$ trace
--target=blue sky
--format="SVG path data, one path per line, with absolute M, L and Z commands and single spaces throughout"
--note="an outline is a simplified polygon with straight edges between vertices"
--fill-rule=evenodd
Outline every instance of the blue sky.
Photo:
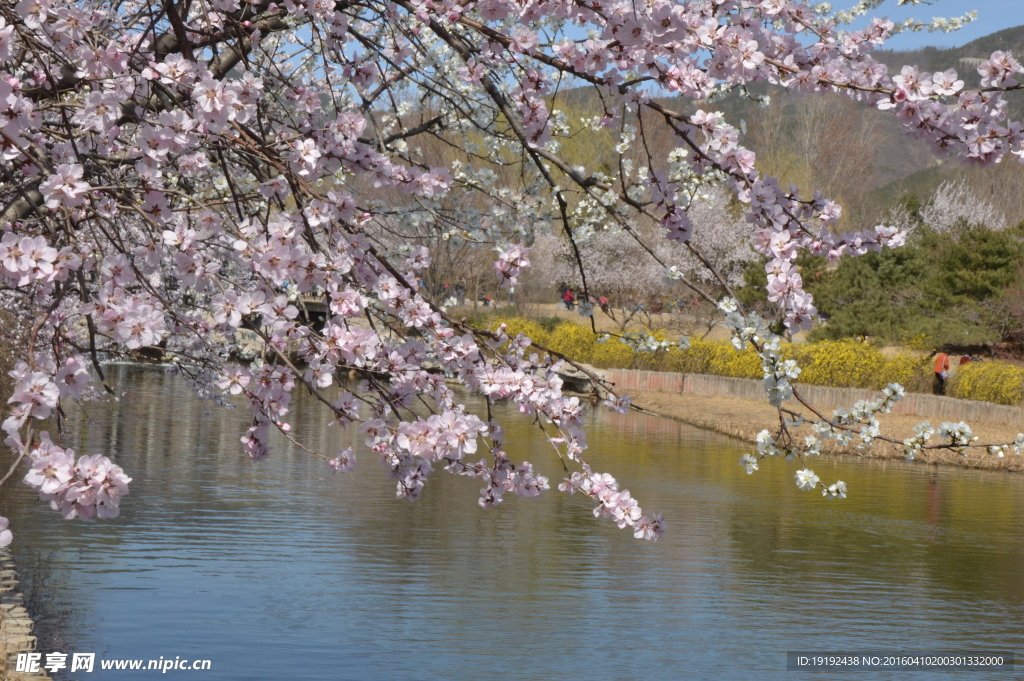
M 924 32 L 900 34 L 886 43 L 888 49 L 914 49 L 930 45 L 941 47 L 959 46 L 978 38 L 1006 28 L 1024 24 L 1024 0 L 936 0 L 931 5 L 897 6 L 897 0 L 889 0 L 867 16 L 886 16 L 894 21 L 911 17 L 925 22 L 935 17 L 959 17 L 972 10 L 978 11 L 978 18 L 961 30 L 948 34 L 939 32 L 933 33 Z M 855 4 L 855 0 L 830 0 L 835 8 L 846 8 Z M 862 22 L 854 25 L 859 28 Z

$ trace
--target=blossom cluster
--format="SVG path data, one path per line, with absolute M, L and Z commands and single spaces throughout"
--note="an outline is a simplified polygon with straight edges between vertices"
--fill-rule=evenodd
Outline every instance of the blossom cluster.
M 635 537 L 657 541 L 664 533 L 664 520 L 660 512 L 652 517 L 644 515 L 636 500 L 632 498 L 629 490 L 621 489 L 615 478 L 608 473 L 595 473 L 586 464 L 581 471 L 574 472 L 559 485 L 559 489 L 573 494 L 579 492 L 593 498 L 597 503 L 593 510 L 594 516 L 610 518 L 621 528 L 632 527 Z
M 442 464 L 453 474 L 480 478 L 487 482 L 478 501 L 483 508 L 490 508 L 502 502 L 503 493 L 512 492 L 523 497 L 535 497 L 548 487 L 547 478 L 535 474 L 529 461 L 514 466 L 501 447 L 501 428 L 495 423 L 485 423 L 476 416 L 459 411 L 452 410 L 424 419 L 401 423 L 395 428 L 389 428 L 383 419 L 370 419 L 360 429 L 367 434 L 366 446 L 380 455 L 381 463 L 389 468 L 390 476 L 396 481 L 396 497 L 416 501 L 436 464 Z M 494 463 L 489 465 L 485 459 L 475 463 L 466 461 L 466 457 L 474 455 L 478 449 L 478 438 L 490 436 L 494 442 L 490 452 Z
M 944 422 L 940 424 L 938 431 L 939 438 L 948 438 L 952 447 L 958 449 L 963 453 L 962 447 L 977 439 L 969 425 L 962 421 L 960 422 Z
M 38 443 L 29 452 L 31 468 L 24 478 L 24 482 L 38 492 L 40 500 L 48 501 L 53 509 L 61 512 L 65 519 L 97 517 L 103 519 L 119 516 L 121 498 L 128 493 L 128 484 L 131 480 L 120 467 L 105 456 L 97 455 L 76 457 L 73 450 L 59 447 L 50 440 L 47 432 L 42 432 Z
M 12 286 L 26 286 L 32 283 L 50 284 L 63 279 L 80 264 L 70 247 L 66 247 L 59 252 L 42 236 L 19 236 L 13 232 L 9 232 L 0 239 L 0 273 Z
M 31 419 L 44 419 L 49 418 L 62 398 L 79 399 L 86 388 L 91 378 L 82 357 L 75 355 L 67 358 L 60 367 L 54 365 L 50 367 L 51 371 L 33 371 L 26 362 L 19 362 L 10 374 L 14 381 L 14 390 L 9 402 L 15 405 L 0 427 L 7 435 L 5 443 L 17 449 L 24 448 L 20 436 L 20 429 Z
M 1024 451 L 1024 432 L 1015 438 L 1014 442 L 1008 445 L 989 445 L 988 450 L 989 454 L 996 456 L 998 458 L 1004 458 L 1008 451 L 1012 451 L 1014 454 L 1019 455 Z

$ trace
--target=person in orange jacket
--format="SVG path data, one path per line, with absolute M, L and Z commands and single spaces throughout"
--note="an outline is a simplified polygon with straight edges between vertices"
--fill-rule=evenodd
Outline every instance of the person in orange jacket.
M 949 375 L 950 359 L 948 354 L 944 352 L 939 352 L 936 356 L 934 368 L 935 379 L 933 392 L 937 395 L 943 395 L 945 390 L 945 385 Z

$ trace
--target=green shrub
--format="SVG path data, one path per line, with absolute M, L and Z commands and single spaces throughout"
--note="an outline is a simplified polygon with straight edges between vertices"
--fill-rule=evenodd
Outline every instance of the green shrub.
M 938 234 L 925 226 L 916 230 L 906 246 L 853 258 L 843 258 L 836 267 L 822 258 L 805 258 L 800 261 L 803 279 L 817 306 L 829 321 L 811 332 L 810 340 L 871 336 L 899 342 L 912 338 L 919 347 L 934 347 L 945 344 L 974 344 L 1000 340 L 1001 321 L 986 303 L 997 299 L 1018 282 L 1024 257 L 1024 225 L 996 232 L 979 225 L 966 228 L 956 235 Z
M 534 320 L 547 332 L 551 332 L 555 330 L 556 327 L 568 321 L 556 316 L 548 316 L 546 317 L 541 317 Z

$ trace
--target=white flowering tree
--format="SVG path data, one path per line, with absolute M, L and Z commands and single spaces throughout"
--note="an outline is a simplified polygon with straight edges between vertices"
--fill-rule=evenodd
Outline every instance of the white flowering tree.
M 612 476 L 589 468 L 580 401 L 562 394 L 558 372 L 567 358 L 451 318 L 417 282 L 438 240 L 458 238 L 499 248 L 494 272 L 503 287 L 516 284 L 536 234 L 613 228 L 690 292 L 718 304 L 697 278 L 632 227 L 646 220 L 703 265 L 727 293 L 731 286 L 698 244 L 690 208 L 694 188 L 714 180 L 742 204 L 752 250 L 769 258 L 769 290 L 791 329 L 807 328 L 817 313 L 793 263 L 802 250 L 838 258 L 901 245 L 905 235 L 890 225 L 848 234 L 836 228 L 842 209 L 825 195 L 801 196 L 782 179 L 762 175 L 738 128 L 710 104 L 711 96 L 761 81 L 802 94 L 837 93 L 897 117 L 908 134 L 968 164 L 988 165 L 1024 155 L 1020 123 L 1006 120 L 1003 93 L 1017 88 L 1021 66 L 1011 54 L 997 52 L 979 66 L 981 88 L 966 91 L 956 72 L 926 73 L 910 66 L 892 76 L 871 55 L 898 27 L 878 18 L 856 31 L 841 26 L 880 3 L 871 0 L 840 16 L 790 0 L 676 0 L 542 2 L 534 0 L 123 0 L 2 0 L 0 8 L 0 278 L 9 308 L 27 308 L 31 328 L 3 431 L 17 458 L 0 483 L 19 477 L 66 517 L 113 517 L 131 479 L 105 456 L 80 457 L 39 430 L 44 419 L 63 419 L 62 404 L 108 391 L 103 362 L 161 355 L 206 398 L 242 401 L 252 415 L 240 448 L 255 460 L 269 455 L 272 430 L 295 441 L 288 420 L 293 391 L 306 389 L 344 427 L 358 428 L 385 463 L 400 498 L 415 500 L 436 468 L 477 480 L 482 507 L 495 506 L 508 493 L 531 497 L 549 488 L 548 480 L 506 455 L 501 423 L 468 413 L 445 376 L 492 402 L 506 399 L 543 426 L 566 473 L 559 489 L 592 498 L 595 512 L 642 538 L 656 539 L 664 529 L 661 515 L 645 512 Z M 798 368 L 778 358 L 778 339 L 727 295 L 721 306 L 740 346 L 752 343 L 764 357 L 766 390 L 773 405 L 793 395 Z M 893 386 L 880 401 L 829 419 L 801 400 L 821 437 L 881 438 L 876 418 L 902 391 Z M 617 136 L 616 154 L 597 168 L 570 163 L 561 155 L 567 139 L 603 133 Z M 601 105 L 597 117 L 576 125 L 558 107 L 570 88 L 588 88 Z M 797 442 L 783 429 L 760 439 L 759 454 L 815 454 L 820 441 Z M 321 330 L 305 325 L 287 292 L 325 297 L 330 312 Z M 963 428 L 946 428 L 943 442 L 908 441 L 906 449 L 973 446 Z M 797 484 L 836 497 L 846 493 L 841 482 L 826 487 L 804 465 Z M 325 393 L 340 370 L 365 378 L 354 392 Z M 353 466 L 354 454 L 308 451 L 340 471 Z M 254 338 L 262 345 L 262 361 L 237 361 Z M 625 410 L 630 400 L 611 394 L 611 408 Z M 0 545 L 12 538 L 3 520 Z
M 729 190 L 720 183 L 694 185 L 691 189 L 693 197 L 687 212 L 692 224 L 692 236 L 686 243 L 658 238 L 659 226 L 646 220 L 630 229 L 641 238 L 635 240 L 617 224 L 599 224 L 592 229 L 578 227 L 569 235 L 562 233 L 541 237 L 533 250 L 549 251 L 552 262 L 540 275 L 550 281 L 565 282 L 581 295 L 580 301 L 608 299 L 607 315 L 624 331 L 630 323 L 642 319 L 647 327 L 705 329 L 705 334 L 722 317 L 716 306 L 695 295 L 679 279 L 700 283 L 705 292 L 720 296 L 726 292 L 719 278 L 732 288 L 743 284 L 743 268 L 761 257 L 753 249 L 751 241 L 753 228 L 731 210 Z M 597 307 L 582 301 L 579 307 L 582 314 L 591 315 Z M 657 257 L 651 257 L 644 247 L 652 249 Z M 659 263 L 672 263 L 669 271 Z
M 940 234 L 947 234 L 955 238 L 959 232 L 968 227 L 983 225 L 994 231 L 1006 230 L 1007 224 L 1005 216 L 990 202 L 977 196 L 962 178 L 959 182 L 945 181 L 936 189 L 929 202 L 921 209 L 921 217 L 923 224 L 927 225 Z

